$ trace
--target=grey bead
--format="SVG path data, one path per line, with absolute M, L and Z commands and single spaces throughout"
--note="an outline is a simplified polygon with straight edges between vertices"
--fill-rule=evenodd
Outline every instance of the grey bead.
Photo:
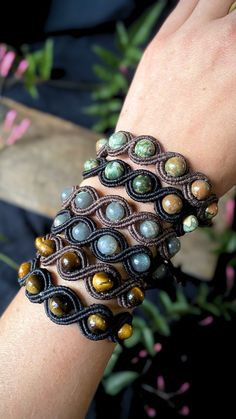
M 174 237 L 172 238 L 170 238 L 167 242 L 168 250 L 171 257 L 175 255 L 180 250 L 181 246 L 180 240 L 178 238 Z
M 98 250 L 104 255 L 114 255 L 117 251 L 119 247 L 119 245 L 117 241 L 113 236 L 107 234 L 105 235 L 100 237 L 97 243 Z
M 152 220 L 146 220 L 141 223 L 139 228 L 140 230 L 141 235 L 146 238 L 153 238 L 157 237 L 158 234 L 160 229 L 158 223 Z
M 153 272 L 152 277 L 152 278 L 157 280 L 160 279 L 164 278 L 167 274 L 168 273 L 168 269 L 166 265 L 164 264 L 162 264 Z
M 84 222 L 80 222 L 74 226 L 72 230 L 72 236 L 75 240 L 80 241 L 86 240 L 89 236 L 91 233 L 90 229 Z
M 72 193 L 73 191 L 73 187 L 67 187 L 62 191 L 61 196 L 61 201 L 64 202 L 67 200 Z
M 132 256 L 131 259 L 131 263 L 133 267 L 133 269 L 137 272 L 143 272 L 147 271 L 150 267 L 151 263 L 150 257 L 145 253 L 139 253 L 137 254 Z
M 93 202 L 93 198 L 91 194 L 90 193 L 85 191 L 80 191 L 75 197 L 75 206 L 80 209 L 85 209 L 89 207 Z
M 70 214 L 68 213 L 64 213 L 57 215 L 55 218 L 53 223 L 54 227 L 58 227 L 62 225 L 68 220 L 70 219 Z
M 124 217 L 125 213 L 123 205 L 118 202 L 111 202 L 106 208 L 106 217 L 111 221 L 116 221 L 120 220 Z

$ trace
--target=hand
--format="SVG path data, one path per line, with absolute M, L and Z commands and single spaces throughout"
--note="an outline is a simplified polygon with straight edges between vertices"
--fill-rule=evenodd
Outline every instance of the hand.
M 228 15 L 232 0 L 180 0 L 177 6 L 145 51 L 139 65 L 122 110 L 116 130 L 127 130 L 136 135 L 141 134 L 149 134 L 160 140 L 166 151 L 177 151 L 183 154 L 189 161 L 193 169 L 205 173 L 213 183 L 215 192 L 221 196 L 235 184 L 236 176 L 236 36 L 236 10 Z

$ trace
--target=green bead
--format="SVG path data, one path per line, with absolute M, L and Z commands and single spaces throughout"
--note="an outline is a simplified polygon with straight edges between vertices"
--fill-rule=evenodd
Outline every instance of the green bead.
M 88 159 L 90 160 L 86 160 L 84 164 L 84 171 L 89 171 L 93 169 L 94 168 L 98 167 L 99 164 L 97 160 L 95 159 Z
M 183 228 L 185 233 L 189 233 L 195 230 L 198 226 L 198 222 L 197 218 L 193 215 L 188 215 L 183 221 Z
M 180 156 L 176 156 L 168 159 L 165 164 L 165 170 L 168 175 L 174 177 L 178 177 L 183 176 L 186 172 L 187 168 L 185 160 Z
M 110 180 L 114 180 L 120 178 L 124 173 L 124 168 L 119 162 L 115 161 L 111 161 L 106 165 L 105 170 L 105 177 Z
M 142 139 L 136 143 L 134 151 L 137 156 L 142 157 L 149 157 L 154 155 L 156 150 L 155 146 L 150 140 L 146 139 Z
M 135 192 L 140 194 L 144 194 L 151 191 L 152 189 L 152 185 L 151 178 L 147 175 L 138 175 L 133 179 L 132 184 L 133 188 Z
M 96 143 L 96 152 L 99 152 L 102 147 L 108 144 L 108 140 L 106 138 L 103 138 L 99 139 Z
M 109 137 L 108 143 L 109 147 L 114 150 L 117 149 L 118 149 L 123 146 L 123 145 L 127 143 L 127 139 L 125 135 L 121 132 L 117 132 L 113 134 Z

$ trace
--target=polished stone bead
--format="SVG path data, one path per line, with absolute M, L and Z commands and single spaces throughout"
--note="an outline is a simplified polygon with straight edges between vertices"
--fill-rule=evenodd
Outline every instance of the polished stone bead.
M 171 257 L 178 253 L 181 247 L 181 244 L 179 239 L 175 237 L 168 239 L 167 244 L 168 250 Z
M 173 215 L 179 213 L 181 210 L 183 206 L 183 204 L 182 199 L 178 196 L 174 194 L 168 194 L 170 195 L 166 195 L 162 200 L 162 206 L 164 210 L 167 214 Z
M 72 303 L 71 302 L 67 297 L 63 296 L 55 296 L 49 299 L 49 309 L 51 312 L 53 314 L 58 317 L 62 317 L 70 313 L 73 309 Z
M 35 295 L 41 292 L 39 291 L 42 291 L 43 287 L 43 283 L 42 278 L 40 275 L 36 274 L 33 274 L 26 278 L 25 285 L 26 289 L 30 295 L 31 294 Z
M 31 268 L 31 263 L 29 262 L 25 262 L 21 264 L 18 271 L 18 276 L 21 280 L 23 278 L 30 272 Z
M 89 227 L 83 222 L 79 222 L 79 223 L 75 225 L 72 229 L 72 236 L 75 240 L 79 242 L 85 240 L 90 236 L 91 232 Z
M 86 160 L 84 164 L 84 171 L 89 171 L 97 167 L 98 167 L 99 164 L 97 160 L 95 159 L 88 159 L 90 160 Z
M 209 197 L 211 190 L 209 183 L 203 180 L 197 180 L 193 182 L 191 186 L 191 191 L 194 197 L 199 200 L 203 200 Z
M 108 143 L 110 148 L 114 150 L 117 149 L 118 149 L 123 146 L 123 145 L 127 143 L 127 139 L 125 135 L 121 132 L 115 132 L 117 133 L 113 133 L 109 138 Z
M 79 257 L 76 253 L 72 252 L 65 252 L 61 258 L 60 258 L 62 270 L 66 273 L 69 273 L 74 271 L 80 268 L 81 264 L 80 258 Z
M 93 198 L 91 194 L 89 192 L 85 191 L 80 191 L 75 197 L 75 206 L 80 209 L 85 209 L 89 207 L 93 202 Z
M 143 301 L 145 296 L 143 291 L 138 287 L 133 287 L 127 294 L 127 298 L 128 302 L 134 306 L 140 305 Z
M 153 279 L 158 280 L 163 279 L 168 273 L 168 269 L 166 265 L 164 264 L 162 264 L 153 272 L 152 277 Z
M 64 202 L 67 200 L 72 193 L 73 191 L 73 187 L 68 187 L 64 189 L 61 194 L 61 201 Z
M 108 140 L 106 138 L 103 138 L 99 139 L 96 143 L 96 152 L 98 153 L 101 149 L 102 147 L 108 144 Z
M 206 208 L 205 213 L 205 217 L 209 220 L 213 218 L 217 215 L 218 211 L 218 206 L 216 202 L 211 204 Z
M 139 194 L 144 194 L 150 192 L 152 189 L 152 183 L 151 178 L 147 175 L 138 175 L 133 179 L 132 184 L 134 191 Z
M 119 245 L 116 239 L 112 236 L 108 234 L 102 236 L 98 239 L 97 246 L 99 251 L 104 255 L 113 255 L 118 251 L 119 247 Z
M 106 208 L 106 217 L 111 221 L 117 221 L 121 220 L 124 216 L 125 215 L 125 211 L 123 205 L 118 202 L 111 202 Z
M 195 231 L 199 224 L 197 218 L 193 215 L 188 215 L 183 221 L 183 229 L 185 233 L 189 233 Z
M 114 284 L 113 280 L 104 272 L 98 272 L 93 276 L 92 280 L 92 284 L 96 291 L 99 292 L 106 292 L 113 288 Z
M 127 323 L 125 323 L 118 331 L 118 337 L 120 340 L 124 340 L 129 338 L 131 337 L 133 333 L 133 329 L 131 325 Z
M 157 237 L 158 234 L 160 229 L 158 223 L 152 220 L 146 220 L 142 222 L 141 223 L 139 227 L 141 235 L 146 238 L 153 238 Z
M 87 322 L 88 328 L 94 333 L 98 333 L 105 332 L 107 329 L 107 322 L 101 315 L 97 314 L 93 314 L 88 317 Z
M 175 177 L 183 176 L 185 173 L 187 169 L 186 163 L 184 159 L 182 157 L 178 156 L 179 157 L 175 156 L 177 157 L 172 157 L 167 160 L 165 164 L 165 169 L 166 173 L 170 176 Z
M 150 256 L 145 253 L 137 253 L 131 257 L 131 262 L 133 269 L 137 272 L 143 272 L 147 271 L 150 267 L 151 263 Z
M 64 213 L 57 215 L 55 218 L 53 223 L 54 227 L 58 227 L 62 225 L 71 218 L 69 213 Z
M 147 139 L 142 139 L 137 142 L 134 149 L 134 152 L 137 156 L 145 158 L 145 157 L 149 157 L 154 155 L 156 150 L 155 146 L 153 142 Z
M 124 168 L 121 163 L 120 163 L 116 161 L 111 161 L 106 165 L 105 170 L 105 177 L 110 180 L 112 180 L 119 179 L 124 173 Z
M 37 237 L 35 241 L 35 246 L 38 251 L 42 256 L 47 257 L 51 255 L 55 252 L 56 248 L 55 242 L 54 241 L 49 239 L 45 239 L 44 237 Z

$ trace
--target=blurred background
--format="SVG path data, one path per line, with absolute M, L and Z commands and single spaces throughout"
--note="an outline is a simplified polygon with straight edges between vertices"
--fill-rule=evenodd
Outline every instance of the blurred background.
M 176 4 L 176 0 L 83 0 L 19 1 L 1 3 L 0 48 L 0 300 L 1 314 L 17 292 L 17 270 L 19 263 L 34 256 L 34 238 L 48 232 L 53 218 L 60 207 L 59 194 L 64 187 L 79 183 L 84 160 L 95 155 L 95 141 L 113 131 L 125 96 L 144 48 Z M 236 304 L 235 268 L 236 264 L 236 229 L 235 193 L 233 189 L 221 202 L 219 215 L 214 228 L 195 232 L 182 240 L 182 253 L 174 258 L 176 282 L 171 280 L 169 273 L 160 277 L 158 289 L 148 293 L 148 298 L 134 316 L 135 333 L 125 344 L 127 348 L 116 347 L 86 419 L 119 419 L 156 417 L 162 419 L 223 415 L 227 418 L 234 417 L 234 387 L 236 346 L 234 339 Z

